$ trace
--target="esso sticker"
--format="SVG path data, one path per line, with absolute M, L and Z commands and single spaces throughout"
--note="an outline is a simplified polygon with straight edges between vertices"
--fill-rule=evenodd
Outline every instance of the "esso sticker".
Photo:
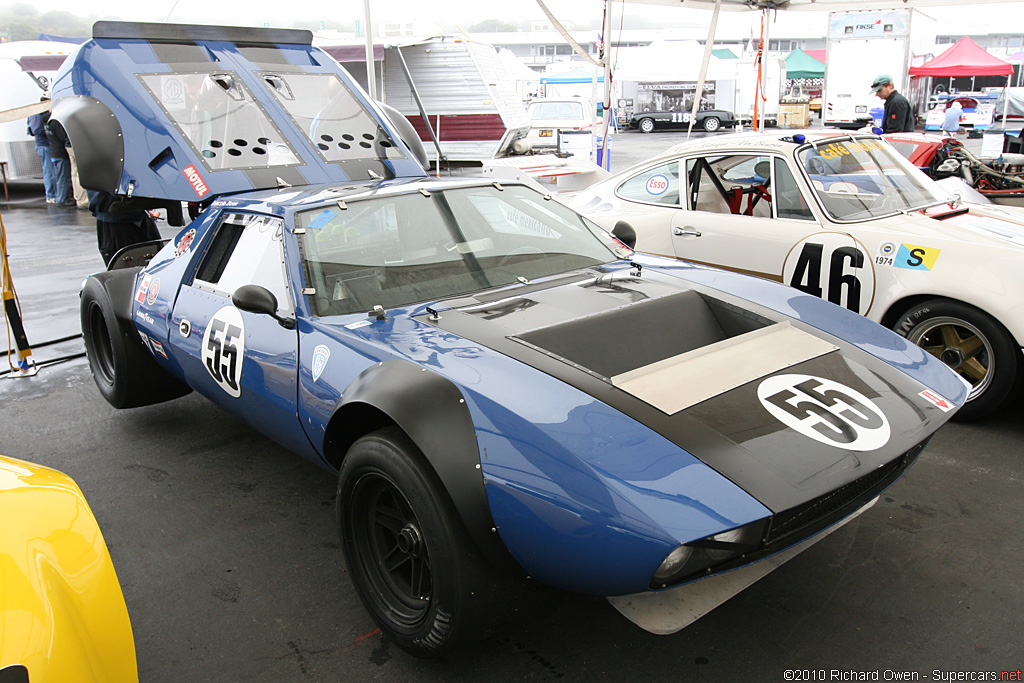
M 663 194 L 668 190 L 669 184 L 668 178 L 662 174 L 658 174 L 649 178 L 646 183 L 646 190 L 650 195 L 659 196 Z
M 768 412 L 785 425 L 801 434 L 824 444 L 851 451 L 872 451 L 884 446 L 890 438 L 890 426 L 885 416 L 871 400 L 853 389 L 832 380 L 801 374 L 784 374 L 768 378 L 759 385 L 757 392 L 759 400 Z
M 202 361 L 210 375 L 225 392 L 237 399 L 240 395 L 240 381 L 244 356 L 244 325 L 240 310 L 231 305 L 220 309 L 212 318 L 206 328 L 202 342 Z

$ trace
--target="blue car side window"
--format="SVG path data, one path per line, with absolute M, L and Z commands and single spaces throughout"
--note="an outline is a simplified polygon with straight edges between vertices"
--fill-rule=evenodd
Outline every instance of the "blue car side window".
M 221 294 L 228 297 L 239 287 L 246 284 L 258 284 L 268 289 L 278 300 L 278 314 L 289 315 L 294 311 L 293 299 L 286 275 L 282 242 L 282 221 L 278 218 L 264 215 L 228 214 L 224 218 L 197 272 L 193 286 Z

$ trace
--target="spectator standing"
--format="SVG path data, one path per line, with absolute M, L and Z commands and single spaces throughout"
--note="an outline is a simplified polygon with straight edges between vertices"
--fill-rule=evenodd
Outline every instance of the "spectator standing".
M 49 150 L 53 171 L 53 178 L 55 193 L 55 203 L 59 206 L 74 206 L 75 202 L 72 195 L 70 160 L 67 149 L 70 144 L 67 134 L 63 127 L 58 121 L 49 120 L 46 125 L 49 144 Z
M 906 97 L 896 91 L 892 78 L 887 74 L 883 74 L 876 77 L 873 82 L 871 88 L 872 93 L 885 100 L 882 127 L 884 133 L 913 132 L 915 128 L 915 118 L 910 104 Z
M 143 208 L 150 200 L 143 198 L 121 198 L 111 193 L 102 191 L 88 191 L 89 209 L 96 218 L 98 247 L 105 264 L 109 265 L 113 256 L 122 248 L 134 244 L 161 238 L 154 219 L 150 213 Z
M 960 120 L 962 112 L 962 105 L 957 101 L 953 101 L 946 109 L 944 119 L 941 128 L 948 136 L 955 137 L 960 127 Z
M 56 196 L 53 178 L 53 170 L 49 150 L 49 144 L 46 125 L 50 115 L 48 111 L 28 117 L 28 134 L 34 137 L 36 151 L 41 161 L 46 201 L 48 203 L 55 203 Z M 40 97 L 40 102 L 48 102 L 50 98 L 48 92 Z

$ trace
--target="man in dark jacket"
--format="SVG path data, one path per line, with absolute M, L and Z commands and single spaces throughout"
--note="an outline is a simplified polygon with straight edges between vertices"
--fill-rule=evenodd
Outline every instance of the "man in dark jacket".
M 48 110 L 39 114 L 32 115 L 28 119 L 28 134 L 34 137 L 36 151 L 41 161 L 46 201 L 48 203 L 55 203 L 56 194 L 53 179 L 53 169 L 49 152 L 49 144 L 46 127 L 50 114 Z M 49 96 L 45 94 L 39 98 L 41 102 L 49 101 Z
M 98 247 L 105 264 L 109 265 L 111 259 L 121 248 L 142 242 L 161 239 L 154 217 L 145 210 L 150 200 L 143 198 L 121 198 L 111 193 L 101 191 L 97 192 L 89 191 L 89 209 L 96 218 Z
M 906 97 L 896 91 L 892 78 L 887 74 L 882 74 L 875 78 L 872 84 L 872 93 L 885 100 L 882 128 L 884 133 L 911 132 L 915 131 L 915 118 L 910 104 Z
M 46 123 L 46 127 L 49 143 L 49 150 L 53 171 L 53 177 L 56 205 L 61 206 L 74 206 L 75 202 L 72 193 L 70 158 L 66 149 L 70 144 L 69 139 L 62 125 L 57 120 L 51 120 Z

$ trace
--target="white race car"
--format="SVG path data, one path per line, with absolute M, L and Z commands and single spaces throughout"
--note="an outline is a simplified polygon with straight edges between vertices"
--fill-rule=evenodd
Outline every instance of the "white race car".
M 883 324 L 936 355 L 973 385 L 969 401 L 957 416 L 963 419 L 986 415 L 1012 398 L 1024 369 L 1020 351 L 1024 340 L 1024 213 L 1012 208 L 961 204 L 877 136 L 826 131 L 747 133 L 681 143 L 656 157 L 595 184 L 569 201 L 571 206 L 610 230 L 623 221 L 636 231 L 636 249 L 773 279 L 826 299 Z

